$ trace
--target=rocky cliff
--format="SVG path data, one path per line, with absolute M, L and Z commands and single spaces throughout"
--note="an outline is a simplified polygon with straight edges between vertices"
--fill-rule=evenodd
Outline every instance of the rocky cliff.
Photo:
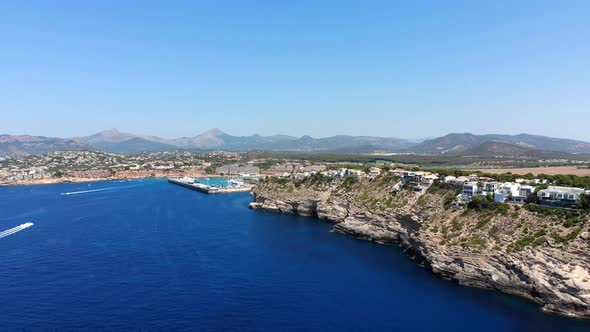
M 399 243 L 408 255 L 431 269 L 435 274 L 454 280 L 463 285 L 494 289 L 528 298 L 542 305 L 543 310 L 570 316 L 590 318 L 590 238 L 588 216 L 583 214 L 565 219 L 560 216 L 543 215 L 515 206 L 501 206 L 497 209 L 474 210 L 453 207 L 449 204 L 454 194 L 452 189 L 434 186 L 425 192 L 415 192 L 409 189 L 397 190 L 397 180 L 386 176 L 371 180 L 332 180 L 318 176 L 307 180 L 272 179 L 263 181 L 254 191 L 254 202 L 249 205 L 252 209 L 315 217 L 335 224 L 334 231 L 362 239 L 383 243 Z

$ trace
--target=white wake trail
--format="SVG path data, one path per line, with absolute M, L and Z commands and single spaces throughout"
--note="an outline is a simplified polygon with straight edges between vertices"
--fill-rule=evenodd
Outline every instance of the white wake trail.
M 10 229 L 0 232 L 0 238 L 2 238 L 13 234 L 23 230 L 34 225 L 33 223 L 29 222 L 20 225 Z
M 61 195 L 73 195 L 89 193 L 96 192 L 112 190 L 119 189 L 121 188 L 114 187 L 112 188 L 107 188 L 88 190 L 83 191 L 69 192 L 61 193 Z

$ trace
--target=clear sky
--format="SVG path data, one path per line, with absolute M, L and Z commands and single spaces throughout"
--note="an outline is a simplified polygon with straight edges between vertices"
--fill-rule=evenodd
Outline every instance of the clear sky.
M 85 135 L 112 127 L 131 132 L 169 137 L 192 136 L 215 126 L 234 135 L 264 134 L 312 135 L 318 137 L 341 134 L 420 138 L 459 132 L 516 134 L 521 132 L 590 140 L 590 0 L 556 0 L 374 1 L 366 0 L 170 1 L 82 0 L 0 1 L 0 133 L 68 136 Z

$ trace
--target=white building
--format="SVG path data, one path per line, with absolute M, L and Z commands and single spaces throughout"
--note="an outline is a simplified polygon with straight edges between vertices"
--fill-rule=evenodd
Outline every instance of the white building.
M 398 168 L 396 169 L 387 171 L 390 176 L 399 177 L 403 177 L 405 170 L 403 169 Z
M 580 195 L 585 192 L 584 189 L 572 187 L 549 186 L 547 189 L 541 190 L 537 193 L 539 199 L 541 204 L 545 205 L 560 206 L 566 206 L 574 204 L 580 199 Z
M 537 179 L 532 179 L 529 183 L 533 185 L 544 184 L 545 184 L 549 181 L 546 179 L 541 179 L 535 178 Z
M 448 176 L 444 178 L 444 180 L 447 184 L 448 183 L 455 185 L 463 185 L 468 182 L 470 182 L 469 178 L 465 176 L 456 177 L 452 176 Z
M 447 183 L 452 183 L 456 181 L 457 179 L 456 177 L 452 176 L 445 176 L 443 179 L 444 182 Z
M 511 199 L 512 202 L 517 203 L 525 203 L 529 195 L 535 192 L 535 187 L 528 185 L 521 185 L 519 189 L 519 194 L 515 196 L 513 195 Z
M 353 177 L 357 177 L 359 178 L 363 176 L 364 175 L 363 171 L 359 170 L 349 169 L 347 175 Z
M 429 186 L 433 184 L 433 182 L 439 178 L 437 175 L 433 174 L 430 174 L 423 176 L 421 180 L 420 179 L 420 184 L 425 186 Z
M 487 196 L 488 193 L 494 194 L 497 188 L 498 190 L 499 184 L 496 182 L 486 182 L 485 184 L 484 182 L 483 190 Z
M 520 196 L 528 197 L 531 194 L 535 192 L 535 187 L 528 185 L 524 185 L 520 187 Z
M 462 198 L 466 199 L 470 199 L 474 196 L 479 192 L 479 187 L 477 182 L 468 182 L 463 185 L 463 190 L 461 194 Z
M 343 177 L 347 175 L 348 173 L 348 169 L 346 168 L 342 168 L 338 170 L 336 174 L 337 177 Z
M 497 202 L 504 202 L 508 201 L 510 197 L 517 196 L 521 195 L 520 194 L 520 185 L 516 183 L 511 182 L 507 182 L 502 184 L 495 190 L 494 195 L 494 201 Z
M 379 176 L 381 173 L 381 169 L 378 167 L 371 167 L 369 171 L 369 176 L 374 177 Z

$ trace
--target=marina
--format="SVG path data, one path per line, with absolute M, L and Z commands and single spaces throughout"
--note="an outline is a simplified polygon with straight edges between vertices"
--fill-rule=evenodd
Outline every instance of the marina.
M 168 182 L 177 185 L 200 192 L 208 194 L 232 193 L 249 192 L 252 190 L 253 186 L 237 179 L 221 179 L 214 182 L 206 179 L 202 182 L 189 177 L 185 177 L 181 178 L 168 178 Z

